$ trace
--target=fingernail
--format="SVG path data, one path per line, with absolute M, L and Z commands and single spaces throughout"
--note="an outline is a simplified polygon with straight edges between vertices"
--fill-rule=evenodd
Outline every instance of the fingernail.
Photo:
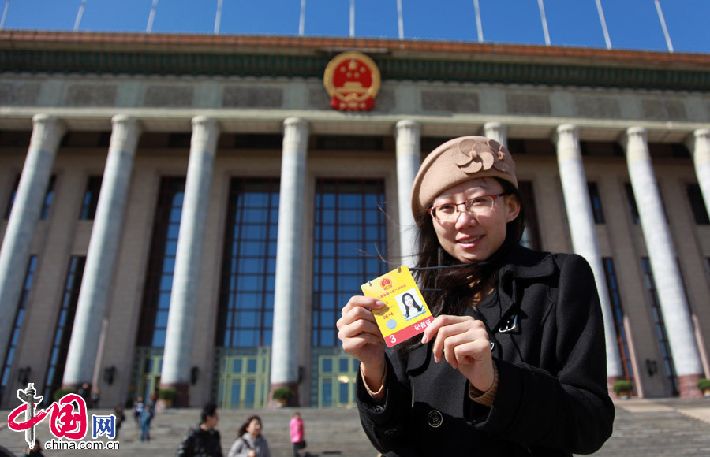
M 375 303 L 375 305 L 379 308 L 386 306 L 384 302 L 377 300 Z
M 421 344 L 426 344 L 428 340 L 426 334 L 424 334 L 421 340 Z

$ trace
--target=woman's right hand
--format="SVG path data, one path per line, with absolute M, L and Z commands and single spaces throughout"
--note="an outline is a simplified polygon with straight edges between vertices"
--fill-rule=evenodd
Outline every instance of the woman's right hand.
M 383 377 L 385 368 L 385 357 L 384 353 L 385 343 L 374 316 L 372 310 L 381 309 L 385 304 L 373 298 L 358 295 L 352 297 L 342 309 L 342 316 L 337 322 L 338 336 L 346 353 L 360 360 L 363 373 L 365 380 L 371 388 L 377 389 Z

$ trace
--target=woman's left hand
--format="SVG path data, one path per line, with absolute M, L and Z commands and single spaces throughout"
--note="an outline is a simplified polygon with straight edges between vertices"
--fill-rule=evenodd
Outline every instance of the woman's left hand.
M 454 368 L 459 370 L 475 388 L 483 392 L 487 391 L 492 385 L 494 381 L 494 370 L 488 333 L 483 322 L 470 316 L 440 315 L 425 329 L 422 340 L 423 345 L 433 340 L 432 354 L 436 363 L 440 362 L 442 357 Z

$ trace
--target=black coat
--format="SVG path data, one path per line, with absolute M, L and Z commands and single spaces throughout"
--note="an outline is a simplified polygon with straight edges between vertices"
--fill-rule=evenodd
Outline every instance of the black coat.
M 383 403 L 377 404 L 371 400 L 358 376 L 357 399 L 363 428 L 375 447 L 390 456 L 566 456 L 591 453 L 599 449 L 611 434 L 615 411 L 606 388 L 606 354 L 601 311 L 592 271 L 584 259 L 576 255 L 540 253 L 516 246 L 498 273 L 498 286 L 495 294 L 468 313 L 485 322 L 494 346 L 492 352 L 499 374 L 497 393 L 491 409 L 478 404 L 468 398 L 468 380 L 444 360 L 435 364 L 431 354 L 431 344 L 415 347 L 411 352 L 387 351 L 388 372 Z
M 187 437 L 181 443 L 177 452 L 177 457 L 223 457 L 221 445 L 221 440 L 219 431 L 215 429 L 211 429 L 205 430 L 198 426 L 189 430 Z

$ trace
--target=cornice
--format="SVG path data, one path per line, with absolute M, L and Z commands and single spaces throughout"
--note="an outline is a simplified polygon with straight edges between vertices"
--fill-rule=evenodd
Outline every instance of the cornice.
M 597 49 L 400 40 L 258 36 L 173 35 L 0 31 L 0 71 L 5 73 L 100 74 L 115 74 L 169 76 L 231 76 L 320 78 L 329 59 L 338 52 L 345 50 L 360 50 L 370 55 L 380 68 L 383 81 L 396 80 L 533 84 L 557 86 L 610 87 L 683 91 L 710 91 L 710 56 L 703 54 L 676 54 L 638 51 L 613 51 Z

